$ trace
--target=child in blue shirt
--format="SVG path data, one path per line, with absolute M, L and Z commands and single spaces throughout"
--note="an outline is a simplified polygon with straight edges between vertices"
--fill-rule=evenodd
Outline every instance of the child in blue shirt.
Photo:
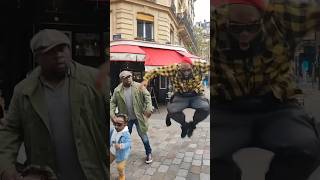
M 110 130 L 110 165 L 115 159 L 117 164 L 117 169 L 119 173 L 119 180 L 125 180 L 125 171 L 126 161 L 128 158 L 130 154 L 131 150 L 131 142 L 132 142 L 130 133 L 129 133 L 127 125 L 128 121 L 128 119 L 127 115 L 123 114 L 117 114 L 116 117 L 117 117 L 115 122 L 114 123 L 114 128 Z

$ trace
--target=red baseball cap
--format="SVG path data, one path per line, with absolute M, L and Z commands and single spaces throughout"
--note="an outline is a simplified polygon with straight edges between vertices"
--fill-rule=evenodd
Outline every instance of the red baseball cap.
M 242 4 L 251 5 L 262 11 L 266 9 L 266 4 L 264 0 L 211 0 L 211 4 L 212 3 L 214 7 L 217 7 L 228 4 Z

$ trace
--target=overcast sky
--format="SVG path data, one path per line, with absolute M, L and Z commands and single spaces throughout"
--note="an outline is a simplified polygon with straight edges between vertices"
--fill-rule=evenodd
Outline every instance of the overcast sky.
M 194 7 L 195 15 L 194 22 L 202 21 L 203 22 L 205 18 L 206 21 L 210 21 L 210 0 L 196 0 L 195 5 L 194 3 Z

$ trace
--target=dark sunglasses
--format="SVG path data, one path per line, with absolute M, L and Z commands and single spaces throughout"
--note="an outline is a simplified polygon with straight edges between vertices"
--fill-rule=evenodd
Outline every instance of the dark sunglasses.
M 122 79 L 126 79 L 131 77 L 131 75 L 127 75 L 129 76 L 122 77 Z
M 122 123 L 113 123 L 114 126 L 120 127 L 126 124 Z
M 254 33 L 259 31 L 261 28 L 261 23 L 259 22 L 260 23 L 246 24 L 241 24 L 229 23 L 228 25 L 228 29 L 231 33 L 238 34 L 239 34 L 245 31 L 250 33 Z

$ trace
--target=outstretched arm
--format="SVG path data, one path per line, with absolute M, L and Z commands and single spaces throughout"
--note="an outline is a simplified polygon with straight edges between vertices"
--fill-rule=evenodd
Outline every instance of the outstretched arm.
M 148 72 L 146 72 L 145 76 L 144 74 L 143 82 L 141 82 L 141 85 L 146 87 L 147 86 L 149 81 L 154 78 L 158 76 L 164 76 L 169 77 L 167 76 L 172 76 L 176 73 L 177 69 L 177 65 L 175 63 L 174 65 L 166 66 L 157 68 L 152 70 Z
M 209 72 L 210 67 L 209 63 L 208 63 L 204 61 L 194 61 L 193 64 L 193 66 L 201 70 L 199 71 L 204 74 L 208 74 Z
M 320 2 L 315 2 L 305 3 L 298 1 L 294 1 L 293 0 L 289 1 L 281 2 L 269 4 L 268 8 L 268 12 L 271 12 L 274 17 L 275 22 L 278 26 L 280 30 L 289 42 L 295 47 L 306 34 L 312 31 L 320 30 Z
M 153 110 L 151 95 L 147 89 L 145 88 L 143 88 L 142 92 L 145 104 L 144 102 L 144 113 L 147 118 L 149 118 L 150 117 Z
M 117 105 L 117 100 L 115 96 L 116 93 L 114 92 L 111 98 L 110 103 L 110 117 L 113 123 L 115 122 L 116 118 L 115 114 Z
M 119 149 L 127 149 L 131 146 L 132 142 L 131 136 L 130 135 L 128 136 L 123 136 L 123 143 L 121 143 L 121 148 Z

